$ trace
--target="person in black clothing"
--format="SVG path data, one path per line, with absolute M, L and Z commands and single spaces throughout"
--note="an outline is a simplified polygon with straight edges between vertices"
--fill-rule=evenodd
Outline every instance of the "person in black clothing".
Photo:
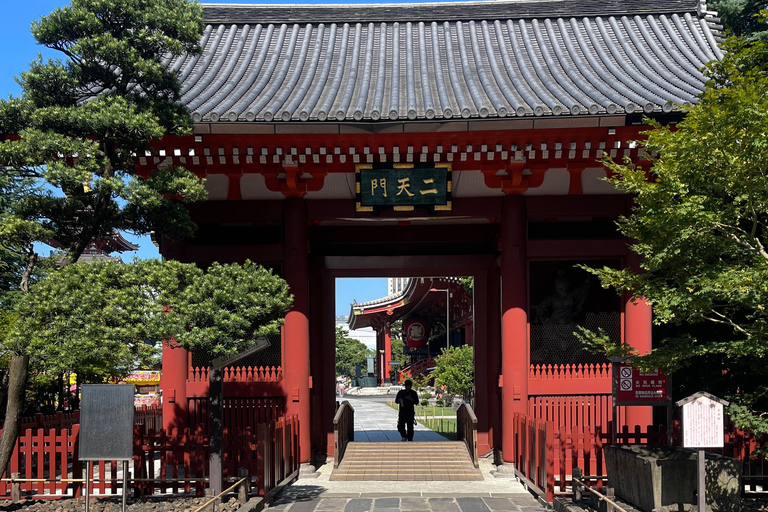
M 412 381 L 407 379 L 404 383 L 405 389 L 401 390 L 397 393 L 395 401 L 399 406 L 397 429 L 402 438 L 401 441 L 413 441 L 415 414 L 415 406 L 419 401 L 417 393 L 412 390 Z

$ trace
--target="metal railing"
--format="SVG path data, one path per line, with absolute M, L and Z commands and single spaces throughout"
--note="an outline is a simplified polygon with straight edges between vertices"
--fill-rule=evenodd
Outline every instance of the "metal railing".
M 347 446 L 349 442 L 354 441 L 354 410 L 348 401 L 344 401 L 339 404 L 333 420 L 334 430 L 334 468 L 338 467 L 342 459 Z
M 471 406 L 467 403 L 462 403 L 457 412 L 457 440 L 464 441 L 466 445 L 474 466 L 479 468 L 479 459 L 477 443 L 477 418 Z

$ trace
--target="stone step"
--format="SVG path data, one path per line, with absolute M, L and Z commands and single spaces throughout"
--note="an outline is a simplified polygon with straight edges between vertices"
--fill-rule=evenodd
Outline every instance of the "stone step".
M 473 465 L 465 444 L 460 441 L 447 441 L 445 442 L 383 442 L 379 443 L 353 442 L 348 445 L 341 463 L 330 475 L 330 480 L 393 481 L 474 481 L 483 480 L 482 472 Z

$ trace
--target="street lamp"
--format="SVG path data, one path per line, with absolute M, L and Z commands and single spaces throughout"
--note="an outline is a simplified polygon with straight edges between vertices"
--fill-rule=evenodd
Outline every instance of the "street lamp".
M 439 289 L 433 288 L 429 291 L 436 292 L 446 292 L 446 352 L 450 347 L 450 289 Z

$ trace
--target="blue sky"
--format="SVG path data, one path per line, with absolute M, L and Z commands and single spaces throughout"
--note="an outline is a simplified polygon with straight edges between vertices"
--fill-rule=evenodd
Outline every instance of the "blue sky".
M 3 13 L 0 17 L 0 48 L 4 49 L 0 63 L 0 97 L 7 98 L 9 94 L 16 96 L 20 95 L 20 90 L 13 77 L 28 68 L 29 63 L 36 58 L 39 52 L 45 58 L 59 58 L 58 53 L 37 45 L 30 33 L 30 22 L 39 18 L 55 9 L 70 4 L 64 0 L 32 0 L 26 1 L 4 0 L 3 5 Z M 339 279 L 337 282 L 336 315 L 349 315 L 351 301 L 363 302 L 382 297 L 387 295 L 387 279 Z M 135 256 L 142 259 L 159 257 L 158 249 L 151 243 L 148 236 L 137 237 L 125 232 L 124 237 L 140 245 L 140 249 L 133 253 L 124 253 L 122 257 L 126 262 Z M 209 0 L 204 3 L 237 3 L 232 0 Z M 267 3 L 299 3 L 295 0 L 285 2 L 273 0 Z M 372 3 L 364 0 L 357 0 L 357 3 Z M 259 3 L 242 0 L 240 3 Z M 339 0 L 331 3 L 349 3 Z

